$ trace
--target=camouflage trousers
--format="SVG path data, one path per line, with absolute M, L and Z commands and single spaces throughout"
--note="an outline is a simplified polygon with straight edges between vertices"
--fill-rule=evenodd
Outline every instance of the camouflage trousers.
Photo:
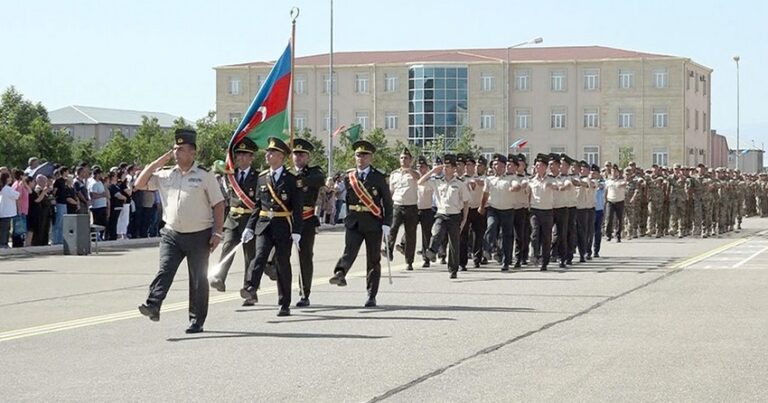
M 691 207 L 692 235 L 702 236 L 705 234 L 705 230 L 703 228 L 704 214 L 703 207 L 703 203 L 701 199 L 693 199 Z
M 665 227 L 663 223 L 663 216 L 664 218 L 663 210 L 664 206 L 663 200 L 650 200 L 648 204 L 647 210 L 648 218 L 647 223 L 648 235 L 658 237 L 662 236 Z
M 680 237 L 684 236 L 683 235 L 683 227 L 685 219 L 686 209 L 686 204 L 684 199 L 671 199 L 669 202 L 669 231 L 670 235 L 676 235 Z

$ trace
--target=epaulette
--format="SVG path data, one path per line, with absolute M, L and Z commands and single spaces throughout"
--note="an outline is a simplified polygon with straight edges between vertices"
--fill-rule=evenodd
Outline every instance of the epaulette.
M 269 173 L 269 169 L 266 169 L 262 171 L 259 174 L 259 176 L 261 176 L 265 175 Z
M 356 171 L 356 168 L 352 168 L 350 169 L 349 169 L 345 172 L 348 173 Z
M 198 163 L 197 168 L 202 170 L 206 172 L 210 171 L 209 170 L 208 168 L 201 164 L 199 164 Z
M 376 168 L 372 169 L 375 171 L 376 171 L 385 176 L 387 176 L 387 173 L 384 171 L 380 169 Z
M 293 172 L 289 170 L 285 169 L 284 172 L 289 175 L 295 177 L 296 177 L 296 174 Z

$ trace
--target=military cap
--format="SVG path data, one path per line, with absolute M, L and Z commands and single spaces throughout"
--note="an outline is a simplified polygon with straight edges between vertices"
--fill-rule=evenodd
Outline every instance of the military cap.
M 706 165 L 703 163 L 699 163 L 697 166 L 697 168 L 700 167 L 706 168 Z
M 298 138 L 293 140 L 293 147 L 292 151 L 295 153 L 299 152 L 308 153 L 314 151 L 314 147 L 311 142 L 305 139 Z
M 500 162 L 505 164 L 507 163 L 507 159 L 504 155 L 496 153 L 497 154 L 493 154 L 492 159 L 492 161 L 496 162 Z
M 290 147 L 282 140 L 276 137 L 268 137 L 268 145 L 265 150 L 270 151 L 270 150 L 274 151 L 278 151 L 286 155 L 291 153 Z
M 453 154 L 445 154 L 443 157 L 443 164 L 445 165 L 449 165 L 456 166 L 457 164 L 457 159 L 458 161 L 457 155 Z
M 256 144 L 251 138 L 245 137 L 235 146 L 234 152 L 236 153 L 240 152 L 253 154 L 258 150 L 258 146 Z
M 412 154 L 411 153 L 408 149 L 407 146 L 405 149 L 404 147 L 400 154 L 401 155 L 405 155 L 411 158 L 412 158 Z
M 426 157 L 422 155 L 420 155 L 417 160 L 417 164 L 420 165 L 429 165 Z
M 549 161 L 551 162 L 555 162 L 559 164 L 561 159 L 560 160 L 560 155 L 555 153 L 550 153 L 549 156 Z
M 655 163 L 650 167 L 654 168 L 658 168 L 659 166 L 659 165 Z
M 508 153 L 507 158 L 508 163 L 513 163 L 511 164 L 518 165 L 519 163 L 519 161 L 516 154 L 509 154 Z
M 618 165 L 614 163 L 612 167 L 613 169 L 617 170 L 619 169 Z
M 467 163 L 471 163 L 475 164 L 476 162 L 476 161 L 475 157 L 471 154 L 466 154 L 465 157 L 466 157 L 466 161 Z
M 366 153 L 370 154 L 375 153 L 376 149 L 373 144 L 365 140 L 358 140 L 351 145 L 355 153 Z
M 590 168 L 592 172 L 593 171 L 596 172 L 600 172 L 600 167 L 596 164 L 592 164 Z
M 574 164 L 576 161 L 565 153 L 561 153 L 560 156 L 560 160 L 565 162 L 569 165 L 574 165 Z
M 521 153 L 519 153 L 518 155 L 517 153 L 517 158 L 520 162 L 525 163 L 527 164 L 527 160 L 525 154 Z
M 196 131 L 192 129 L 187 129 L 181 128 L 183 129 L 176 129 L 175 134 L 175 144 L 179 145 L 184 144 L 196 145 Z
M 477 159 L 477 163 L 483 165 L 487 165 L 488 162 L 485 156 L 483 155 L 482 155 Z
M 549 160 L 549 155 L 540 153 L 535 157 L 534 162 L 541 162 L 545 164 L 547 164 Z
M 588 168 L 591 166 L 584 160 L 580 160 L 579 163 L 580 167 Z
M 462 153 L 458 153 L 457 155 L 456 153 L 456 162 L 466 164 L 466 155 Z
M 681 165 L 679 163 L 675 163 L 677 164 L 674 164 L 673 168 L 676 169 L 681 169 Z
M 442 160 L 440 156 L 436 155 L 435 158 L 435 164 L 437 165 L 441 165 L 443 164 Z

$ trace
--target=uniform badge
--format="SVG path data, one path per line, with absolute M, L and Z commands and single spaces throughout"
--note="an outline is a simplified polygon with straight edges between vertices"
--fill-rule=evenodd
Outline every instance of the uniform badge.
M 266 191 L 267 190 L 267 186 L 266 185 L 262 185 L 261 188 L 262 191 Z
M 303 187 L 303 180 L 299 179 L 297 181 L 297 187 L 301 187 L 299 188 Z
M 285 201 L 286 199 L 287 201 L 288 196 L 287 198 L 287 194 L 283 193 L 282 195 L 281 193 L 281 199 Z
M 378 195 L 378 193 L 377 189 L 374 188 L 372 192 L 373 195 L 376 196 Z
M 253 189 L 251 189 L 248 194 L 249 194 L 249 198 L 250 196 L 251 198 L 255 196 L 255 193 Z

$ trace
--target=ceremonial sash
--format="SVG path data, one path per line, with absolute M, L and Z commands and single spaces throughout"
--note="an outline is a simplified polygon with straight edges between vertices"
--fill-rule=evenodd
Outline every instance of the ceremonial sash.
M 380 207 L 376 205 L 373 199 L 363 185 L 359 183 L 355 171 L 351 171 L 348 175 L 349 180 L 353 190 L 357 196 L 360 201 L 369 209 L 372 214 L 379 218 L 382 218 L 382 213 Z
M 267 187 L 272 197 L 278 204 L 283 210 L 284 212 L 288 213 L 287 218 L 291 232 L 292 230 L 292 217 L 291 212 L 282 201 L 280 197 L 276 193 L 272 185 L 272 182 L 269 178 L 267 181 Z M 270 175 L 272 174 L 267 174 Z
M 231 186 L 235 193 L 238 197 L 248 209 L 255 209 L 255 203 L 242 189 L 240 185 L 235 178 L 234 174 L 228 174 L 227 178 Z

